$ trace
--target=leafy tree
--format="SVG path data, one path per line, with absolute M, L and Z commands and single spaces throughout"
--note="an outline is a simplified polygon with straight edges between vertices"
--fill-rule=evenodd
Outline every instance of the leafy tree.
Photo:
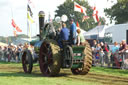
M 112 20 L 115 20 L 115 23 L 118 24 L 124 23 L 128 22 L 128 0 L 117 0 L 117 3 L 115 4 L 110 8 L 104 10 L 108 18 L 109 17 L 111 21 L 112 23 Z
M 70 25 L 69 21 L 72 17 L 74 20 L 76 24 L 77 20 L 78 22 L 79 23 L 81 28 L 87 31 L 92 28 L 96 26 L 97 26 L 98 23 L 95 23 L 95 22 L 92 16 L 93 12 L 93 10 L 91 6 L 89 6 L 88 2 L 83 0 L 82 1 L 78 0 L 75 0 L 75 2 L 76 2 L 87 9 L 87 14 L 90 18 L 86 20 L 83 22 L 82 21 L 84 14 L 83 14 L 79 12 L 74 11 L 74 1 L 70 0 L 66 0 L 62 5 L 58 6 L 58 9 L 54 12 L 56 12 L 56 14 L 55 16 L 60 16 L 60 17 L 64 14 L 66 14 L 67 15 L 69 20 L 66 22 L 68 29 Z M 105 21 L 104 23 L 105 19 L 104 21 L 102 19 L 104 18 L 100 18 L 100 22 L 101 21 L 103 22 L 100 24 L 105 24 Z

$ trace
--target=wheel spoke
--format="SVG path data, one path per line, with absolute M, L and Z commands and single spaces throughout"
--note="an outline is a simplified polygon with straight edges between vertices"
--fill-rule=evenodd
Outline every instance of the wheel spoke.
M 51 73 L 50 67 L 48 65 L 45 72 L 46 73 L 48 74 Z
M 48 76 L 55 75 L 59 72 L 59 68 L 58 70 L 56 66 L 55 67 L 53 63 L 54 61 L 54 57 L 53 56 L 59 53 L 54 53 L 53 50 L 58 50 L 56 51 L 60 50 L 58 49 L 53 48 L 53 45 L 56 45 L 51 43 L 53 41 L 47 41 L 49 40 L 45 41 L 44 41 L 41 46 L 40 49 L 40 54 L 39 58 L 40 68 L 41 72 L 45 75 L 43 76 Z M 58 67 L 60 65 L 59 63 Z

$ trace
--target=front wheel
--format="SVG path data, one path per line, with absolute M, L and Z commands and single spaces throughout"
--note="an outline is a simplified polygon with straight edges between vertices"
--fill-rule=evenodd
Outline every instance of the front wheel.
M 31 53 L 29 50 L 25 50 L 23 53 L 22 58 L 22 63 L 23 69 L 25 73 L 31 73 L 32 71 L 33 65 L 33 61 Z

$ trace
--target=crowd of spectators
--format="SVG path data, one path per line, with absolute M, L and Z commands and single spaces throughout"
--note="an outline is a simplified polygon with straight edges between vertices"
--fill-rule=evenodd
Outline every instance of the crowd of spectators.
M 20 62 L 21 60 L 22 51 L 25 47 L 26 46 L 21 44 L 19 45 L 15 45 L 11 44 L 7 46 L 0 46 L 0 61 L 13 62 Z
M 95 39 L 93 42 L 92 50 L 93 56 L 93 65 L 96 66 L 105 66 L 110 67 L 121 68 L 125 67 L 123 66 L 126 65 L 128 61 L 127 56 L 128 52 L 127 54 L 128 47 L 125 40 L 121 40 L 123 41 L 120 43 L 114 42 L 114 44 L 111 48 L 110 50 L 110 46 L 105 42 L 106 43 L 101 42 L 97 42 Z

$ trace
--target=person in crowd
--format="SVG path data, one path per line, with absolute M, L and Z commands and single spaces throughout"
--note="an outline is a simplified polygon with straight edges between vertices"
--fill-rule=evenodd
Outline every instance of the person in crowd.
M 92 51 L 94 55 L 96 49 L 97 43 L 97 41 L 95 40 L 93 40 Z
M 97 41 L 95 40 L 93 40 L 92 51 L 94 51 L 97 45 Z
M 2 46 L 0 46 L 0 61 L 1 61 L 3 57 L 3 53 Z
M 119 53 L 122 49 L 122 41 L 119 46 Z
M 94 66 L 96 62 L 95 61 L 96 59 L 95 54 L 96 56 L 96 51 L 97 41 L 95 40 L 93 40 L 92 50 L 93 58 L 93 62 L 92 62 Z
M 21 43 L 19 46 L 18 52 L 19 50 L 19 61 L 21 61 L 23 48 L 21 47 L 23 47 Z
M 128 51 L 127 45 L 125 40 L 122 40 L 119 50 L 119 55 L 120 65 L 122 69 L 124 69 L 123 65 L 124 66 L 125 59 L 126 61 L 126 56 L 124 56 L 124 54 L 126 51 L 127 49 Z
M 105 54 L 105 58 L 106 62 L 108 65 L 108 67 L 110 67 L 111 61 L 111 53 L 108 45 L 105 41 L 104 49 L 103 50 Z
M 119 53 L 122 53 L 126 51 L 127 49 L 127 45 L 125 40 L 122 40 L 121 44 L 122 42 L 122 45 L 119 50 Z
M 119 47 L 117 42 L 114 42 L 114 47 L 112 49 L 112 54 L 114 54 L 119 51 Z
M 85 39 L 83 35 L 82 33 L 81 35 L 81 30 L 79 29 L 77 29 L 77 34 L 78 32 L 77 39 L 77 43 L 78 47 L 80 45 L 85 45 Z
M 0 61 L 2 57 L 2 47 L 0 45 Z
M 76 24 L 75 24 L 73 19 L 71 19 L 70 22 L 71 26 L 70 27 L 70 40 L 71 44 L 74 44 L 75 46 L 76 42 Z
M 14 44 L 12 47 L 12 53 L 11 58 L 12 56 L 12 61 L 15 62 L 16 60 L 16 46 Z
M 5 45 L 4 47 L 4 51 L 3 49 L 4 53 L 4 61 L 7 61 L 7 51 L 8 53 L 7 49 L 8 49 Z
M 29 44 L 28 43 L 24 43 L 23 49 L 25 49 L 29 47 Z
M 101 48 L 100 44 L 98 43 L 96 47 L 96 53 L 95 58 L 96 56 L 95 60 L 96 58 L 96 64 L 100 63 L 100 58 L 98 57 L 100 57 L 99 53 Z
M 114 47 L 112 47 L 112 52 L 111 56 L 112 60 L 112 67 L 114 67 L 115 66 L 114 63 L 116 64 L 116 68 L 117 66 L 119 69 L 120 65 L 118 59 L 118 55 L 119 47 L 117 42 L 114 42 Z
M 64 41 L 68 41 L 69 39 L 69 31 L 67 27 L 66 29 L 66 24 L 64 23 L 63 22 L 62 27 L 60 34 L 60 38 L 58 42 L 58 43 L 61 49 L 62 47 L 63 49 L 63 45 L 62 42 Z
M 103 50 L 104 48 L 104 43 L 102 42 L 100 42 L 100 48 L 101 46 L 100 51 L 99 53 L 101 66 L 104 66 L 104 58 L 105 54 Z
M 16 62 L 19 62 L 21 58 L 20 59 L 21 55 L 20 57 L 21 50 L 21 47 L 19 46 L 17 46 L 16 51 Z

